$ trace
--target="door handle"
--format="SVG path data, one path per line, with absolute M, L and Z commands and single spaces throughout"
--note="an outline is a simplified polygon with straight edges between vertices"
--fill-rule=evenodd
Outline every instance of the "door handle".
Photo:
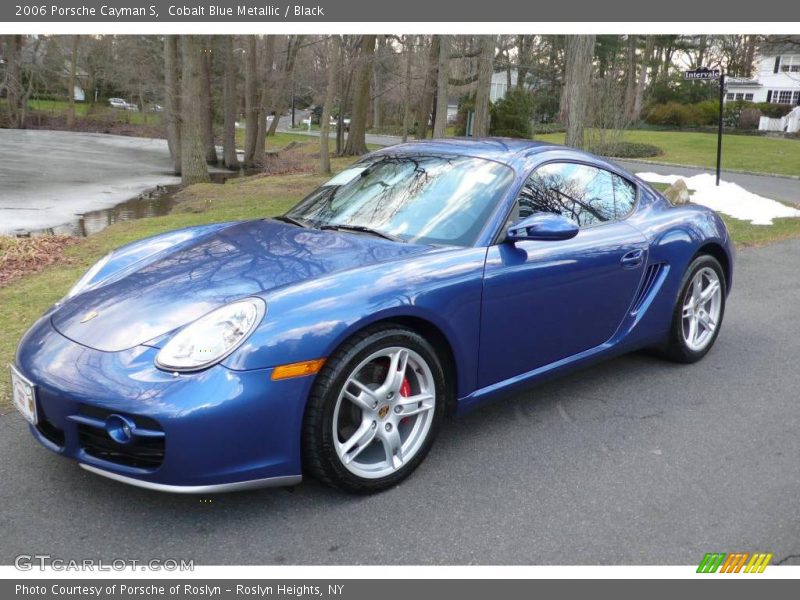
M 637 249 L 628 252 L 622 257 L 620 262 L 624 268 L 634 268 L 639 266 L 643 263 L 644 251 L 641 249 Z

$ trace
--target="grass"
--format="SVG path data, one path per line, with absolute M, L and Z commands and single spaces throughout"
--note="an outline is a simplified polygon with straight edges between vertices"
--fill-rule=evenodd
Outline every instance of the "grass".
M 800 176 L 800 142 L 790 139 L 759 136 L 733 135 L 723 135 L 722 168 L 730 170 Z M 630 142 L 654 144 L 663 150 L 664 154 L 651 160 L 682 165 L 712 168 L 716 166 L 717 134 L 679 131 L 656 131 L 632 130 L 624 133 L 623 139 Z M 564 133 L 536 135 L 537 140 L 564 144 Z

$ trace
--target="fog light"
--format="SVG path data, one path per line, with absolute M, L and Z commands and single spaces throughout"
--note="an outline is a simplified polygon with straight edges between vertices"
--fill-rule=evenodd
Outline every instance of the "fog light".
M 120 444 L 126 444 L 130 442 L 132 438 L 135 425 L 132 421 L 122 416 L 116 414 L 112 414 L 106 419 L 105 428 L 107 433 L 111 439 Z

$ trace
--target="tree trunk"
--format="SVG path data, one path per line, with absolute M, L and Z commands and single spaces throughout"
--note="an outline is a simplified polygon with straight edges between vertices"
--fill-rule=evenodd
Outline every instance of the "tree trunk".
M 638 120 L 641 116 L 643 104 L 644 93 L 646 86 L 649 63 L 652 55 L 654 43 L 654 36 L 650 35 L 646 37 L 645 48 L 641 58 L 641 62 L 639 74 L 631 116 L 632 120 Z
M 164 39 L 165 73 L 165 119 L 168 145 L 173 164 L 174 173 L 179 176 L 181 172 L 180 97 L 180 86 L 178 64 L 178 37 L 174 35 L 166 35 Z
M 350 127 L 343 154 L 347 156 L 355 156 L 365 154 L 367 150 L 365 138 L 370 96 L 371 64 L 375 46 L 376 36 L 372 34 L 362 35 L 358 56 L 359 63 L 355 71 L 353 106 Z
M 276 36 L 268 34 L 265 38 L 265 44 L 264 55 L 262 63 L 263 76 L 260 101 L 259 106 L 258 130 L 255 154 L 254 159 L 258 164 L 263 164 L 266 149 L 267 125 L 267 118 L 271 109 L 273 94 L 273 77 L 272 77 Z
M 216 148 L 214 132 L 214 122 L 213 109 L 211 97 L 211 65 L 213 57 L 213 37 L 209 36 L 203 39 L 203 47 L 201 68 L 202 82 L 202 101 L 204 117 L 204 123 L 206 150 L 206 162 L 211 165 L 217 165 L 218 159 Z
M 259 114 L 258 107 L 258 96 L 256 76 L 257 66 L 257 44 L 255 35 L 247 35 L 247 47 L 245 51 L 245 113 L 246 117 L 245 130 L 245 141 L 244 164 L 245 168 L 252 168 L 255 164 L 254 160 L 257 142 Z
M 205 157 L 206 146 L 205 113 L 202 99 L 204 78 L 203 73 L 203 46 L 200 35 L 181 35 L 182 63 L 181 94 L 182 121 L 181 136 L 181 169 L 182 183 L 186 185 L 209 181 L 209 177 Z
M 225 35 L 221 37 L 221 47 L 225 68 L 223 86 L 223 105 L 224 119 L 223 148 L 224 164 L 227 169 L 235 170 L 239 169 L 239 160 L 236 152 L 235 127 L 237 111 L 236 77 L 237 70 L 233 44 L 233 36 Z
M 426 139 L 434 92 L 438 76 L 439 47 L 440 41 L 438 35 L 432 36 L 425 71 L 425 76 L 421 98 L 417 111 L 417 118 L 416 139 Z
M 6 57 L 7 61 L 6 82 L 7 97 L 10 116 L 10 125 L 14 128 L 25 128 L 25 113 L 23 105 L 23 98 L 24 94 L 22 76 L 22 57 L 23 35 L 8 35 L 6 39 Z
M 481 35 L 480 40 L 480 52 L 478 66 L 478 76 L 475 99 L 475 108 L 473 130 L 473 137 L 485 137 L 489 134 L 490 118 L 490 112 L 489 107 L 492 75 L 495 50 L 495 37 L 491 35 Z
M 634 109 L 636 101 L 637 75 L 636 51 L 638 42 L 638 35 L 628 35 L 626 78 L 625 105 L 624 110 L 627 117 L 632 120 L 639 116 L 634 114 Z
M 517 87 L 520 91 L 525 89 L 525 81 L 530 70 L 530 51 L 532 43 L 532 36 L 528 35 L 517 35 Z
M 277 87 L 279 91 L 278 95 L 278 99 L 275 105 L 275 116 L 268 130 L 268 135 L 273 136 L 277 130 L 280 116 L 289 108 L 291 96 L 289 92 L 291 88 L 289 84 L 293 84 L 295 61 L 302 37 L 298 35 L 288 37 L 287 56 L 280 81 Z
M 373 113 L 372 120 L 373 128 L 378 129 L 382 128 L 382 113 L 381 108 L 383 88 L 383 75 L 382 71 L 383 67 L 383 47 L 385 43 L 385 36 L 381 35 L 377 37 L 376 44 L 375 60 L 373 62 L 373 75 L 374 79 L 373 102 Z
M 326 92 L 323 109 L 320 121 L 320 171 L 323 173 L 331 173 L 329 141 L 330 120 L 336 98 L 337 90 L 337 84 L 339 77 L 339 70 L 341 47 L 341 38 L 337 35 L 332 35 L 330 42 L 328 64 L 328 74 Z
M 757 35 L 748 35 L 746 40 L 745 59 L 743 77 L 752 77 L 753 71 L 753 65 L 754 61 Z
M 563 91 L 566 109 L 566 145 L 580 148 L 584 148 L 584 130 L 587 126 L 588 100 L 591 88 L 592 70 L 592 61 L 594 53 L 595 35 L 571 35 L 567 37 L 565 82 Z
M 67 115 L 67 128 L 72 129 L 75 124 L 75 89 L 77 81 L 77 71 L 78 49 L 80 39 L 80 35 L 73 35 L 71 52 L 71 56 L 68 87 L 68 95 L 69 101 Z
M 414 37 L 407 34 L 404 38 L 403 43 L 405 47 L 406 56 L 405 71 L 405 80 L 403 102 L 402 142 L 405 143 L 408 139 L 408 130 L 410 123 L 410 116 L 412 76 L 413 49 L 412 44 Z
M 438 138 L 445 137 L 447 118 L 448 94 L 450 42 L 450 36 L 444 35 L 439 37 L 439 50 L 437 70 L 436 99 L 436 107 L 434 120 L 433 137 Z

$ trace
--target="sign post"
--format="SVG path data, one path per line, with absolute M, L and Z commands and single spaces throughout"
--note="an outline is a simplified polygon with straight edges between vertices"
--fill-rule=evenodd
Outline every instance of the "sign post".
M 720 180 L 721 162 L 724 102 L 725 94 L 725 76 L 721 69 L 709 69 L 705 66 L 694 70 L 684 71 L 684 79 L 692 81 L 701 81 L 719 79 L 719 104 L 718 127 L 717 153 L 716 168 L 716 185 L 719 186 Z

